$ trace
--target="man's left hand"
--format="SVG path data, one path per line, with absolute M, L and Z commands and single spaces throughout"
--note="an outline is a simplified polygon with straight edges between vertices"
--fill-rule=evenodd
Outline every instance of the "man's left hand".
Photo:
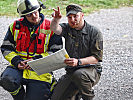
M 64 60 L 64 63 L 69 66 L 73 66 L 73 67 L 77 66 L 78 60 L 79 59 L 72 58 L 68 58 Z

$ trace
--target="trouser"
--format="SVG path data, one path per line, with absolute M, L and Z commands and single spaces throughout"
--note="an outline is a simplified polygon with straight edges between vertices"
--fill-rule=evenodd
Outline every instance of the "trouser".
M 94 96 L 94 91 L 93 93 L 92 87 L 96 84 L 97 84 L 100 78 L 100 74 L 98 74 L 95 68 L 91 67 L 87 68 L 82 68 L 78 69 L 72 73 L 67 73 L 63 76 L 61 78 L 58 82 L 54 90 L 53 94 L 51 98 L 51 100 L 76 100 L 75 97 L 76 94 L 80 94 L 81 95 L 83 100 L 92 100 Z
M 10 93 L 14 99 L 15 100 L 48 100 L 48 99 L 51 94 L 50 89 L 50 85 L 49 83 L 35 80 L 31 80 L 22 78 L 23 74 L 23 71 L 21 70 L 16 69 L 18 68 L 9 67 L 8 66 L 2 74 L 1 77 L 1 82 L 0 82 L 2 87 Z M 26 92 L 23 86 L 24 84 L 26 87 Z

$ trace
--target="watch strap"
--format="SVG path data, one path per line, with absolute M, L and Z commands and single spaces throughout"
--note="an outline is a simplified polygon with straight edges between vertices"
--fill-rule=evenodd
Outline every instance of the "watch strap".
M 80 59 L 78 59 L 77 67 L 78 65 L 79 67 L 82 63 Z

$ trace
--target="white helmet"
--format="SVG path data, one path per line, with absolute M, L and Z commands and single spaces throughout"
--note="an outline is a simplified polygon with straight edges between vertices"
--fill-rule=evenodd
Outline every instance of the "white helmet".
M 33 12 L 39 9 L 40 7 L 40 5 L 38 1 L 36 0 L 18 0 L 17 5 L 17 10 L 20 16 L 23 16 Z

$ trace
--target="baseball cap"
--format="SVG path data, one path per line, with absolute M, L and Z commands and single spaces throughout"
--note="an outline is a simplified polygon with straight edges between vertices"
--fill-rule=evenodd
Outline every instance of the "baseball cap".
M 68 16 L 70 14 L 77 14 L 78 12 L 82 12 L 82 9 L 79 5 L 75 4 L 71 4 L 67 6 L 66 9 L 66 16 Z

